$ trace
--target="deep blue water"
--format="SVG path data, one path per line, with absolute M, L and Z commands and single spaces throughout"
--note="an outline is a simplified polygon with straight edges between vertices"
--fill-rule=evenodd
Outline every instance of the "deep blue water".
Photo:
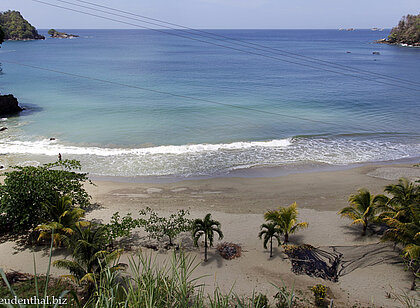
M 387 36 L 388 31 L 288 30 L 211 30 L 216 34 L 269 47 L 243 47 L 224 41 L 212 41 L 230 48 L 224 48 L 171 35 L 144 30 L 64 30 L 81 36 L 75 40 L 48 39 L 44 41 L 5 42 L 0 50 L 0 61 L 3 73 L 0 77 L 0 90 L 4 93 L 13 93 L 27 109 L 21 116 L 1 120 L 0 125 L 9 127 L 0 137 L 1 164 L 30 163 L 50 161 L 60 152 L 64 157 L 80 159 L 87 170 L 95 174 L 118 175 L 210 175 L 225 174 L 238 169 L 262 166 L 310 166 L 322 164 L 337 165 L 420 157 L 420 48 L 399 47 L 372 43 L 376 40 Z M 20 63 L 92 78 L 88 79 L 17 65 L 9 62 Z M 322 62 L 296 56 L 284 56 L 283 51 L 340 65 L 332 67 Z M 137 87 L 202 99 L 198 100 L 142 90 Z M 400 80 L 382 78 L 383 74 Z M 114 83 L 105 83 L 93 79 L 101 79 Z M 171 34 L 186 35 L 178 30 Z M 355 70 L 343 70 L 342 65 Z M 208 38 L 194 37 L 203 41 Z M 239 109 L 228 105 L 244 107 Z

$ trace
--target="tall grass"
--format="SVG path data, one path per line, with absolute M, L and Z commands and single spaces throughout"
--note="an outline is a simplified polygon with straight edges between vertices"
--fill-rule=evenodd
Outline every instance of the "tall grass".
M 63 291 L 59 297 L 64 297 L 68 294 L 74 298 L 71 306 L 81 308 L 182 308 L 199 308 L 203 307 L 216 308 L 227 308 L 231 307 L 244 308 L 267 308 L 268 306 L 262 303 L 262 295 L 256 296 L 254 292 L 250 298 L 237 296 L 233 291 L 233 287 L 226 293 L 222 292 L 218 286 L 212 294 L 206 294 L 202 280 L 205 276 L 195 276 L 194 272 L 199 264 L 195 259 L 182 251 L 178 252 L 174 251 L 169 261 L 159 263 L 154 255 L 141 253 L 137 256 L 129 258 L 128 272 L 114 271 L 108 267 L 103 268 L 95 284 L 94 291 L 86 303 L 82 305 L 73 291 Z M 277 287 L 281 298 L 280 302 L 285 303 L 276 307 L 293 307 L 294 290 L 284 286 Z M 34 258 L 35 284 L 37 297 L 48 295 L 48 278 L 50 274 L 52 247 L 51 247 L 45 287 L 41 296 Z M 0 273 L 12 296 L 16 295 L 3 272 L 0 268 Z M 44 304 L 35 306 L 39 308 L 49 307 L 58 308 L 57 304 L 48 306 Z M 25 307 L 22 305 L 5 305 L 9 307 Z

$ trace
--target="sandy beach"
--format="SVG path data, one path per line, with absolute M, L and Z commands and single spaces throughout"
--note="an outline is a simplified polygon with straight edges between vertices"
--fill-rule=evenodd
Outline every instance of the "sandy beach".
M 337 212 L 347 204 L 348 197 L 364 186 L 375 194 L 382 193 L 384 186 L 394 182 L 403 175 L 413 180 L 420 179 L 420 168 L 409 165 L 371 165 L 346 170 L 292 174 L 273 178 L 217 178 L 156 184 L 115 181 L 94 181 L 96 186 L 88 185 L 87 189 L 99 207 L 88 213 L 87 218 L 108 222 L 112 214 L 117 211 L 121 214 L 132 213 L 135 218 L 139 210 L 148 206 L 163 214 L 172 212 L 178 209 L 189 209 L 192 218 L 201 217 L 208 213 L 221 222 L 225 241 L 241 244 L 243 252 L 240 258 L 232 260 L 224 260 L 211 248 L 208 263 L 202 263 L 202 251 L 194 248 L 188 234 L 183 235 L 177 240 L 200 264 L 195 272 L 196 276 L 209 275 L 203 279 L 208 292 L 212 292 L 216 286 L 227 292 L 232 287 L 238 295 L 251 295 L 253 291 L 266 293 L 271 300 L 276 291 L 271 283 L 282 285 L 282 281 L 298 290 L 306 297 L 311 297 L 309 288 L 319 282 L 329 287 L 329 297 L 334 299 L 335 307 L 352 307 L 355 303 L 367 308 L 372 303 L 377 307 L 398 307 L 397 303 L 387 298 L 387 292 L 404 290 L 409 291 L 412 277 L 404 269 L 397 252 L 391 244 L 382 244 L 377 235 L 361 236 L 360 227 L 350 225 L 350 221 L 339 216 Z M 262 241 L 257 238 L 259 227 L 264 221 L 263 215 L 267 210 L 288 205 L 296 201 L 300 209 L 299 220 L 309 222 L 309 227 L 290 237 L 291 244 L 305 243 L 327 250 L 334 246 L 343 256 L 344 267 L 337 283 L 292 273 L 291 264 L 280 248 L 274 248 L 274 257 L 270 260 L 269 252 L 262 247 Z M 32 250 L 10 240 L 3 239 L 0 245 L 0 267 L 33 273 Z M 170 256 L 169 252 L 161 250 L 157 253 L 141 247 L 141 243 L 147 240 L 146 234 L 140 230 L 130 243 L 131 249 L 123 257 L 123 261 L 140 249 L 144 252 L 156 254 L 162 260 Z M 45 272 L 47 263 L 47 247 L 34 250 L 39 272 Z M 63 251 L 55 250 L 54 259 L 63 258 Z M 53 269 L 53 275 L 63 274 L 61 270 Z

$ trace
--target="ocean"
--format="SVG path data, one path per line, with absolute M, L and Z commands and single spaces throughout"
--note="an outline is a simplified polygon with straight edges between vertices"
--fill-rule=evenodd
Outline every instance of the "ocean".
M 149 30 L 67 30 L 63 31 L 81 36 L 75 39 L 47 39 L 43 41 L 6 41 L 0 50 L 0 92 L 14 94 L 26 110 L 18 116 L 0 119 L 0 126 L 9 128 L 0 133 L 0 164 L 7 168 L 17 164 L 37 164 L 54 161 L 60 152 L 63 158 L 80 160 L 84 170 L 92 175 L 138 177 L 145 176 L 176 177 L 224 176 L 247 170 L 272 167 L 278 170 L 304 170 L 321 167 L 338 167 L 375 162 L 420 161 L 420 49 L 373 43 L 388 35 L 389 31 L 358 30 L 354 31 L 322 30 L 208 30 L 212 33 L 263 46 L 243 47 L 224 40 L 214 41 L 218 46 L 198 41 L 210 39 L 189 40 L 172 34 L 192 35 L 173 30 L 170 35 Z

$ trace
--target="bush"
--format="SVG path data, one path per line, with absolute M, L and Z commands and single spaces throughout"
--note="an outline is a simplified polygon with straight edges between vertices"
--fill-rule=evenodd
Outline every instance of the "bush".
M 119 237 L 126 237 L 130 236 L 131 230 L 137 227 L 140 227 L 141 225 L 140 221 L 132 218 L 130 213 L 125 216 L 121 218 L 119 212 L 116 212 L 112 215 L 110 223 L 105 225 L 107 231 L 107 235 L 109 243 L 111 243 Z
M 267 308 L 269 307 L 268 303 L 268 299 L 267 296 L 261 293 L 254 298 L 254 299 L 253 303 L 255 308 Z
M 24 231 L 36 226 L 41 223 L 50 219 L 42 204 L 47 202 L 54 203 L 58 196 L 68 195 L 73 201 L 73 205 L 78 205 L 83 208 L 88 206 L 91 198 L 82 185 L 89 181 L 86 173 L 77 173 L 72 170 L 80 170 L 81 166 L 79 162 L 74 160 L 65 160 L 36 167 L 32 166 L 17 166 L 13 167 L 14 171 L 5 173 L 6 177 L 3 185 L 0 185 L 0 230 L 17 231 Z
M 139 219 L 140 224 L 144 227 L 144 229 L 149 235 L 151 237 L 160 241 L 163 237 L 167 236 L 169 240 L 169 245 L 173 245 L 173 240 L 182 232 L 190 231 L 192 227 L 192 220 L 185 217 L 189 215 L 189 212 L 184 210 L 180 210 L 175 213 L 171 214 L 168 218 L 164 217 L 160 217 L 155 211 L 148 207 L 144 210 L 142 210 L 138 213 L 143 216 L 148 215 L 148 219 Z
M 311 289 L 314 295 L 315 299 L 315 304 L 319 306 L 323 304 L 326 296 L 327 287 L 321 284 L 314 285 Z

